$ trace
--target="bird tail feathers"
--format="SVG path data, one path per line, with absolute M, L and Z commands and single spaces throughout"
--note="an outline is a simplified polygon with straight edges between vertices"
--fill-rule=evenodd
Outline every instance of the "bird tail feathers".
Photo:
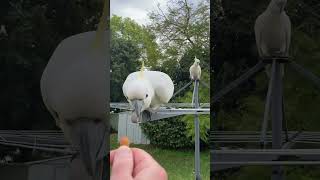
M 107 162 L 106 158 L 108 153 L 107 142 L 108 144 L 107 127 L 104 121 L 95 122 L 94 120 L 85 119 L 73 125 L 75 125 L 72 132 L 72 138 L 73 140 L 79 148 L 80 156 L 86 168 L 89 175 L 93 177 L 94 180 L 99 180 L 105 175 L 107 170 L 108 170 L 107 166 L 109 162 Z

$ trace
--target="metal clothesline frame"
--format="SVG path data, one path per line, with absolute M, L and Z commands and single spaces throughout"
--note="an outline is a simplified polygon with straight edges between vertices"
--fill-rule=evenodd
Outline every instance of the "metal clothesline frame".
M 217 93 L 213 98 L 212 104 L 219 101 L 222 97 L 244 82 L 253 77 L 263 69 L 268 64 L 272 64 L 271 73 L 266 99 L 265 108 L 261 130 L 260 132 L 248 132 L 242 134 L 238 132 L 211 132 L 210 139 L 211 143 L 260 143 L 262 150 L 257 149 L 251 150 L 211 150 L 211 171 L 215 171 L 245 165 L 272 165 L 272 174 L 271 176 L 273 180 L 284 180 L 283 165 L 320 165 L 320 149 L 307 150 L 303 149 L 289 149 L 296 143 L 307 143 L 320 144 L 320 132 L 287 132 L 283 133 L 284 108 L 283 95 L 283 86 L 281 69 L 281 65 L 286 64 L 307 79 L 313 82 L 320 89 L 320 79 L 315 75 L 287 57 L 266 57 L 261 59 L 257 64 Z M 269 113 L 271 113 L 272 127 L 272 131 L 267 133 L 268 125 Z M 299 157 L 301 160 L 290 161 L 281 159 L 290 156 Z M 272 149 L 266 149 L 267 144 L 271 142 Z M 300 156 L 298 155 L 309 152 L 309 155 Z M 220 139 L 215 139 L 214 134 L 216 133 Z
M 195 133 L 195 156 L 194 160 L 195 164 L 195 180 L 201 180 L 200 154 L 200 134 L 199 119 L 199 115 L 204 114 L 210 114 L 210 103 L 199 103 L 199 88 L 200 84 L 207 88 L 211 88 L 205 82 L 198 80 L 191 80 L 185 85 L 179 89 L 173 94 L 172 99 L 193 84 L 194 85 L 192 99 L 192 103 L 168 103 L 164 105 L 158 110 L 154 112 L 146 113 L 148 115 L 142 114 L 142 119 L 148 119 L 141 122 L 141 123 L 160 120 L 166 118 L 183 115 L 188 115 L 194 114 L 195 118 L 194 117 Z M 128 103 L 111 103 L 111 108 L 126 110 L 131 110 L 131 109 Z M 193 109 L 181 109 L 181 107 L 185 107 L 189 108 L 191 107 Z

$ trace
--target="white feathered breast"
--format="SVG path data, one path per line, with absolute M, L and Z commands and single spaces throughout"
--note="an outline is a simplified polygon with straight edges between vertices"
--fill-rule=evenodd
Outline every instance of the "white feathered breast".
M 151 102 L 151 106 L 156 106 L 160 104 L 168 103 L 172 96 L 174 91 L 174 86 L 173 82 L 170 77 L 166 74 L 162 72 L 158 71 L 144 71 L 142 77 L 142 79 L 139 79 L 141 75 L 140 72 L 136 72 L 129 74 L 123 85 L 123 92 L 125 96 L 128 96 L 128 92 L 130 87 L 130 83 L 131 81 L 135 81 L 144 80 L 149 82 L 152 87 L 154 91 L 154 95 Z

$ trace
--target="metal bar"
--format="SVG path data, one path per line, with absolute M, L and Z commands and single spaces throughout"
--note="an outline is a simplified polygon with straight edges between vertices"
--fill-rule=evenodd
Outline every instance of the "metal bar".
M 225 133 L 234 134 L 255 134 L 259 135 L 260 133 L 260 131 L 211 131 L 212 134 L 227 134 Z M 320 132 L 304 131 L 301 133 L 306 134 L 316 134 L 320 135 Z M 295 133 L 299 131 L 290 131 L 291 133 Z M 271 131 L 267 131 L 267 133 L 271 134 Z
M 223 155 L 227 154 L 246 155 L 263 155 L 261 156 L 270 155 L 280 155 L 291 156 L 310 155 L 320 155 L 320 149 L 245 149 L 247 150 L 241 149 L 234 149 L 230 150 L 211 150 L 211 153 L 215 155 Z
M 62 148 L 66 148 L 71 146 L 69 145 L 53 144 L 46 144 L 37 142 L 37 146 L 42 146 L 51 147 Z M 0 143 L 15 143 L 25 145 L 31 145 L 29 146 L 33 145 L 33 147 L 35 143 L 25 142 L 19 141 L 21 142 L 17 141 L 12 141 L 4 140 L 0 140 Z
M 295 143 L 308 144 L 316 144 L 320 145 L 320 142 L 318 141 L 301 141 L 296 140 L 292 141 Z
M 259 61 L 255 66 L 250 69 L 245 73 L 237 79 L 232 82 L 226 86 L 226 87 L 221 90 L 214 96 L 212 102 L 210 103 L 213 103 L 217 101 L 236 87 L 250 78 L 263 68 L 266 65 L 261 61 Z
M 252 141 L 248 140 L 243 140 L 235 141 L 237 140 L 231 141 L 233 140 L 227 141 L 223 140 L 221 141 L 217 140 L 219 141 L 209 141 L 212 143 L 221 143 L 226 144 L 241 143 L 259 143 L 260 145 L 260 140 L 255 140 L 257 141 L 251 140 Z M 266 143 L 271 143 L 271 141 L 266 141 Z
M 301 133 L 302 132 L 297 132 L 297 133 L 292 135 L 289 140 L 289 141 L 284 144 L 283 143 L 282 149 L 288 149 L 292 147 L 295 143 L 295 141 L 294 140 L 298 138 Z
M 202 81 L 200 81 L 200 84 L 204 86 L 209 89 L 210 89 L 210 86 L 204 82 Z
M 239 135 L 237 134 L 244 135 L 259 135 L 260 133 L 260 131 L 211 131 L 210 134 L 214 134 L 214 135 L 218 134 L 227 135 Z M 316 137 L 320 136 L 320 132 L 308 131 L 301 131 L 301 132 L 300 136 L 302 137 L 305 136 L 318 136 Z M 287 132 L 290 134 L 294 134 L 298 132 L 300 132 L 300 131 L 291 131 Z M 267 131 L 267 134 L 271 134 L 271 131 Z
M 184 86 L 174 93 L 172 97 L 173 98 L 182 91 L 188 87 L 192 84 L 192 81 L 189 82 Z
M 288 142 L 289 140 L 288 130 L 288 126 L 287 119 L 285 117 L 285 111 L 284 102 L 284 98 L 282 95 L 282 107 L 283 113 L 282 114 L 283 118 L 282 118 L 284 123 L 285 137 L 285 142 Z
M 145 117 L 143 113 L 143 117 L 144 121 L 154 121 L 163 119 L 173 117 L 184 115 L 191 115 L 196 114 L 201 115 L 210 114 L 210 109 L 203 109 L 199 108 L 201 109 L 172 109 L 160 110 L 152 113 L 148 113 L 151 115 L 146 116 Z
M 281 64 L 275 59 L 274 58 L 273 62 L 275 70 L 272 75 L 273 77 L 274 75 L 273 87 L 271 97 L 272 95 L 271 106 L 272 126 L 272 148 L 275 149 L 281 149 L 282 145 L 282 137 L 281 139 L 282 133 L 283 110 L 282 107 L 282 81 Z M 273 166 L 272 169 L 272 180 L 283 180 L 284 178 L 283 170 L 281 166 Z
M 155 114 L 180 114 L 178 113 L 187 114 L 210 114 L 210 109 L 194 108 L 196 109 L 160 109 L 157 111 L 151 113 Z
M 10 134 L 0 134 L 2 137 L 7 138 L 15 138 L 28 139 L 32 139 L 36 138 L 42 140 L 49 140 L 47 139 L 58 141 L 64 141 L 64 136 L 59 137 L 55 136 L 51 136 L 39 135 L 22 135 L 16 134 L 18 135 Z
M 16 143 L 0 142 L 0 144 L 10 146 L 20 147 L 24 148 L 35 149 L 41 150 L 54 152 L 67 153 L 76 153 L 76 151 L 63 149 L 53 148 L 41 147 L 37 147 L 36 145 L 36 147 L 32 145 L 25 145 L 17 143 Z
M 211 166 L 222 165 L 272 165 L 270 166 L 278 165 L 276 166 L 285 165 L 320 165 L 320 161 L 241 161 L 243 162 L 237 161 L 229 161 L 227 162 L 215 162 L 211 163 Z
M 266 148 L 266 134 L 268 126 L 268 120 L 270 111 L 271 103 L 271 97 L 273 86 L 275 75 L 274 77 L 275 69 L 275 62 L 273 62 L 272 65 L 271 76 L 269 82 L 268 90 L 266 100 L 264 115 L 262 126 L 261 135 L 260 143 L 263 148 Z
M 161 105 L 161 108 L 167 108 L 165 109 L 172 108 L 189 108 L 193 107 L 193 104 L 189 103 L 168 103 Z M 110 106 L 111 108 L 118 109 L 128 110 L 132 110 L 129 104 L 130 103 L 111 103 Z M 200 107 L 206 108 L 210 108 L 210 103 L 200 103 Z
M 320 78 L 315 75 L 311 72 L 305 69 L 305 68 L 293 61 L 290 61 L 289 65 L 295 70 L 306 78 L 311 81 L 319 88 L 320 88 Z
M 47 162 L 58 160 L 63 159 L 71 159 L 73 155 L 67 155 L 59 157 L 58 157 L 47 159 L 35 161 L 28 162 L 22 163 L 26 165 L 41 164 Z
M 193 106 L 193 104 L 187 103 L 169 103 L 165 104 L 161 107 L 170 108 L 192 108 Z M 210 108 L 210 103 L 199 103 L 201 107 L 206 108 Z
M 201 180 L 200 167 L 200 135 L 199 118 L 199 114 L 195 114 L 195 118 L 194 122 L 195 128 L 195 180 Z M 199 108 L 199 93 L 198 95 L 199 89 L 199 82 L 200 81 L 196 80 L 194 82 L 194 88 L 193 95 L 194 99 L 193 104 L 194 102 L 194 108 L 197 109 Z

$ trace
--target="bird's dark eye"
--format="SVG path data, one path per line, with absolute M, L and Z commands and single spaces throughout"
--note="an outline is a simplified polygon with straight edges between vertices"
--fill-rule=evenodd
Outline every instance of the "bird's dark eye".
M 148 94 L 146 94 L 146 99 L 148 96 Z

